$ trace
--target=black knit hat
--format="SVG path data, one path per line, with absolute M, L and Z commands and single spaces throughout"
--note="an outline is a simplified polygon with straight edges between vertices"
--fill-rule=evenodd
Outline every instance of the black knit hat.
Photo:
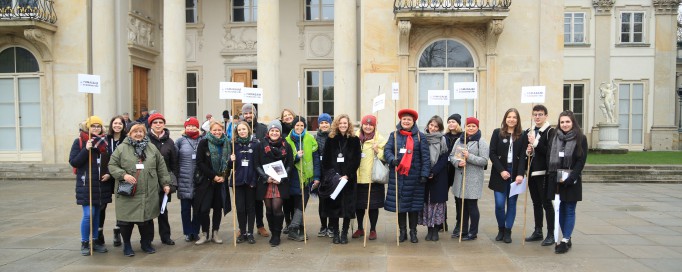
M 454 114 L 453 114 L 448 117 L 448 121 L 454 119 L 460 126 L 462 125 L 461 120 L 461 115 L 456 113 Z

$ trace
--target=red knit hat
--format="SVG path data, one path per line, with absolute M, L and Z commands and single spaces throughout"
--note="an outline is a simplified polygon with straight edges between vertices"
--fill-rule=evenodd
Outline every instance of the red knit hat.
M 193 125 L 198 128 L 199 126 L 199 122 L 196 118 L 192 117 L 189 117 L 184 123 L 184 127 L 187 127 L 189 125 Z
M 163 120 L 164 123 L 166 123 L 166 121 L 163 115 L 159 113 L 155 113 L 149 116 L 151 117 L 148 118 L 148 122 L 150 125 L 152 124 L 154 120 L 159 119 Z
M 409 115 L 413 117 L 414 121 L 416 122 L 418 118 L 418 114 L 415 110 L 411 109 L 407 108 L 409 109 L 401 109 L 398 113 L 398 117 L 401 118 L 405 115 Z
M 378 125 L 377 124 L 377 118 L 373 115 L 369 114 L 371 115 L 367 115 L 361 118 L 361 124 L 366 124 L 374 126 Z
M 479 120 L 477 118 L 473 117 L 468 117 L 466 120 L 466 125 L 470 124 L 474 124 L 478 127 L 480 127 L 479 124 Z

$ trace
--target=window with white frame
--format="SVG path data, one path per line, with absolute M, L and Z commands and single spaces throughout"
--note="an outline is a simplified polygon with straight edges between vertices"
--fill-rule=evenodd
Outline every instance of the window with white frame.
M 564 12 L 564 44 L 580 44 L 585 43 L 585 12 Z
M 623 11 L 620 15 L 620 43 L 644 43 L 644 21 L 645 13 L 641 11 Z
M 334 21 L 334 0 L 305 0 L 305 21 Z
M 198 0 L 185 0 L 186 4 L 186 23 L 191 24 L 197 23 L 198 21 Z
M 326 113 L 334 117 L 334 74 L 333 70 L 309 70 L 305 72 L 306 78 L 306 103 L 308 130 L 313 131 L 317 130 L 319 126 L 317 122 L 318 118 L 321 113 Z
M 620 83 L 618 86 L 618 113 L 619 135 L 619 143 L 623 145 L 643 145 L 644 120 L 643 116 L 644 110 L 644 83 Z
M 585 84 L 564 83 L 563 100 L 563 110 L 571 110 L 574 114 L 577 122 L 580 127 L 583 128 L 584 120 L 584 104 L 585 88 Z
M 249 23 L 257 22 L 257 0 L 232 0 L 232 22 Z
M 187 72 L 187 117 L 197 117 L 198 95 L 198 72 Z

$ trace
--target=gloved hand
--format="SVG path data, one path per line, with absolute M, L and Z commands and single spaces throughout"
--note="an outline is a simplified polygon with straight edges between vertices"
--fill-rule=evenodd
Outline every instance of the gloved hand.
M 421 177 L 420 179 L 420 183 L 425 184 L 427 181 L 427 177 Z
M 393 166 L 398 166 L 400 163 L 400 161 L 396 159 L 395 158 L 392 162 Z

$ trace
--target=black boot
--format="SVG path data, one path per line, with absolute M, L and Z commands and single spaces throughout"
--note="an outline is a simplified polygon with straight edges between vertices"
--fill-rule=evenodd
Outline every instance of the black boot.
M 504 231 L 503 239 L 505 243 L 510 243 L 512 242 L 511 235 L 511 228 L 505 228 Z
M 451 236 L 453 238 L 458 238 L 460 234 L 460 226 L 461 225 L 457 224 L 454 229 Z
M 347 228 L 343 228 L 340 234 L 340 238 L 339 240 L 340 244 L 347 244 L 348 242 L 348 230 Z
M 411 229 L 410 232 L 410 239 L 411 243 L 418 243 L 417 231 L 416 228 L 415 229 Z
M 105 241 L 103 233 L 103 229 L 101 228 L 99 228 L 98 231 L 98 236 L 96 240 L 94 242 L 99 245 L 104 245 L 105 243 Z
M 273 226 L 271 224 L 270 228 L 272 235 L 271 241 L 271 246 L 274 247 L 279 245 L 281 241 L 280 238 L 282 231 L 282 226 L 284 219 L 284 215 L 272 215 Z
M 334 228 L 333 231 L 333 241 L 332 239 L 333 244 L 340 244 L 341 242 L 338 228 Z
M 501 241 L 503 240 L 505 228 L 503 227 L 498 227 L 498 233 L 496 237 L 495 236 L 495 241 Z
M 399 242 L 403 242 L 407 240 L 407 233 L 406 228 L 402 227 L 400 228 L 399 241 Z
M 534 241 L 541 241 L 543 238 L 542 228 L 540 227 L 536 227 L 534 231 L 530 236 L 525 239 L 525 241 L 529 242 Z
M 432 240 L 433 230 L 435 228 L 429 227 L 428 226 L 427 234 L 425 238 L 426 241 L 430 241 Z
M 149 254 L 153 254 L 157 252 L 156 251 L 155 248 L 151 245 L 151 241 L 149 240 L 142 240 L 141 243 L 141 249 L 145 252 Z
M 439 228 L 437 227 L 436 226 L 433 230 L 433 232 L 431 238 L 433 242 L 434 240 L 434 242 L 439 240 Z
M 548 232 L 547 237 L 542 241 L 541 245 L 544 246 L 549 246 L 553 244 L 554 244 L 554 238 L 553 231 L 549 231 L 551 232 Z
M 114 247 L 122 246 L 121 245 L 121 233 L 120 228 L 114 228 L 113 231 L 114 236 L 113 237 L 113 243 Z

